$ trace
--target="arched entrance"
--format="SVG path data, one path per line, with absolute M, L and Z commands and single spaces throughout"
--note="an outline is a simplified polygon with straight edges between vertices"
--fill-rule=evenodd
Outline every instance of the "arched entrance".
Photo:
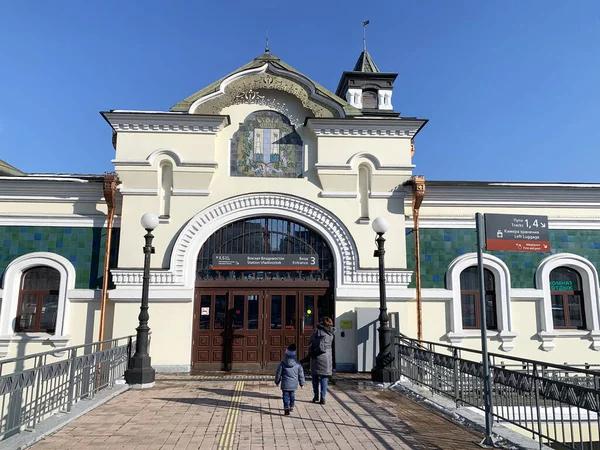
M 281 360 L 286 347 L 295 342 L 300 359 L 306 356 L 309 336 L 322 316 L 334 316 L 333 282 L 334 278 L 334 261 L 330 247 L 319 233 L 297 222 L 277 216 L 261 216 L 241 219 L 219 229 L 204 242 L 197 259 L 192 362 L 194 369 L 273 369 Z

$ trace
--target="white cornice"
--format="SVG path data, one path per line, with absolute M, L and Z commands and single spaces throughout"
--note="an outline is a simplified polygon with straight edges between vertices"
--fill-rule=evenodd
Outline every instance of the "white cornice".
M 346 137 L 350 136 L 365 137 L 381 137 L 404 138 L 412 138 L 426 121 L 422 120 L 409 120 L 387 119 L 370 120 L 366 119 L 362 120 L 354 119 L 307 119 L 307 126 L 318 136 L 335 136 Z
M 150 196 L 154 196 L 158 195 L 158 189 L 154 189 L 134 188 L 124 188 L 120 186 L 119 185 L 119 190 L 122 195 L 129 195 Z
M 218 163 L 209 161 L 205 162 L 197 161 L 184 161 L 186 162 L 181 162 L 175 165 L 178 168 L 199 168 L 218 169 Z M 153 166 L 151 162 L 147 160 L 111 160 L 111 163 L 116 166 L 150 167 Z
M 423 208 L 432 206 L 505 207 L 531 207 L 564 208 L 600 207 L 600 191 L 592 188 L 580 189 L 579 187 L 559 185 L 552 186 L 538 185 L 534 186 L 524 185 L 512 186 L 514 185 L 492 185 L 451 186 L 427 185 L 427 190 L 423 202 Z
M 172 195 L 177 196 L 209 196 L 211 192 L 210 190 L 196 189 L 173 189 L 172 191 Z
M 318 170 L 331 170 L 350 171 L 353 169 L 352 164 L 322 164 L 318 163 L 313 166 Z M 376 170 L 395 171 L 411 172 L 416 167 L 413 165 L 380 165 L 376 166 Z
M 460 229 L 475 229 L 475 219 L 471 217 L 425 217 L 421 216 L 419 220 L 419 228 L 437 228 Z M 558 230 L 564 229 L 583 230 L 600 230 L 600 218 L 556 218 L 558 219 L 548 218 L 548 228 Z M 412 221 L 407 223 L 407 228 L 412 228 Z M 412 219 L 412 214 L 405 217 Z
M 369 198 L 404 198 L 405 196 L 405 192 L 401 190 L 399 191 L 377 192 L 370 192 L 369 194 Z
M 107 227 L 106 216 L 61 215 L 39 214 L 24 214 L 2 213 L 0 216 L 0 226 L 36 226 L 59 227 Z M 116 216 L 113 225 L 115 227 L 120 227 L 121 218 Z
M 333 191 L 322 191 L 319 193 L 319 197 L 326 198 L 354 198 L 358 197 L 356 192 Z
M 89 202 L 94 203 L 104 203 L 103 192 L 103 185 L 100 183 L 54 183 L 46 181 L 35 181 L 31 183 L 16 183 L 2 180 L 0 183 L 0 202 L 36 202 L 59 203 Z
M 6 180 L 12 182 L 16 181 L 25 183 L 31 181 L 61 182 L 80 183 L 88 183 L 91 181 L 82 178 L 70 177 L 66 177 L 58 175 L 57 176 L 41 175 L 25 175 L 21 176 L 0 176 L 0 181 Z
M 149 132 L 213 134 L 217 133 L 230 123 L 228 116 L 219 116 L 172 113 L 125 112 L 104 112 L 103 115 L 115 131 L 120 132 Z
M 318 163 L 313 166 L 318 170 L 335 170 L 348 171 L 352 170 L 352 166 L 349 164 L 320 164 Z

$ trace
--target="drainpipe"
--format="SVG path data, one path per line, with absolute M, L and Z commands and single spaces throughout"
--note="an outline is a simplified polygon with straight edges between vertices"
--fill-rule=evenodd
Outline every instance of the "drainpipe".
M 100 311 L 99 340 L 101 343 L 104 339 L 105 320 L 106 312 L 106 307 L 108 292 L 108 285 L 112 236 L 113 225 L 116 205 L 116 193 L 118 182 L 118 177 L 114 174 L 110 174 L 106 173 L 104 177 L 104 197 L 108 208 L 107 223 L 107 231 L 103 275 L 102 295 Z
M 414 224 L 415 256 L 416 276 L 416 293 L 417 315 L 417 336 L 420 343 L 423 337 L 422 328 L 422 308 L 421 285 L 421 272 L 420 249 L 419 215 L 421 205 L 425 192 L 425 181 L 423 176 L 414 176 L 411 178 L 412 190 L 412 209 Z

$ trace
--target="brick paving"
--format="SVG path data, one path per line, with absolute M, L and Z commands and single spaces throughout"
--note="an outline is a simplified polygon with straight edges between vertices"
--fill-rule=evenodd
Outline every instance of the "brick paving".
M 297 392 L 296 408 L 291 416 L 283 416 L 281 392 L 268 378 L 239 375 L 213 375 L 202 376 L 160 375 L 154 388 L 146 390 L 130 390 L 67 425 L 62 429 L 31 447 L 32 450 L 56 450 L 60 449 L 101 450 L 280 449 L 406 449 L 424 450 L 443 449 L 455 450 L 478 449 L 482 436 L 447 419 L 396 392 L 366 387 L 359 382 L 361 377 L 349 377 L 331 386 L 326 406 L 311 404 L 312 390 L 309 384 Z

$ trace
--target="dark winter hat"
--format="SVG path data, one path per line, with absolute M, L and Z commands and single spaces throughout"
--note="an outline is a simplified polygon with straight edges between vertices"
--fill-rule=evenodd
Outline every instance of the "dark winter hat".
M 290 351 L 293 352 L 295 352 L 297 348 L 296 345 L 297 344 L 291 344 L 286 348 Z

